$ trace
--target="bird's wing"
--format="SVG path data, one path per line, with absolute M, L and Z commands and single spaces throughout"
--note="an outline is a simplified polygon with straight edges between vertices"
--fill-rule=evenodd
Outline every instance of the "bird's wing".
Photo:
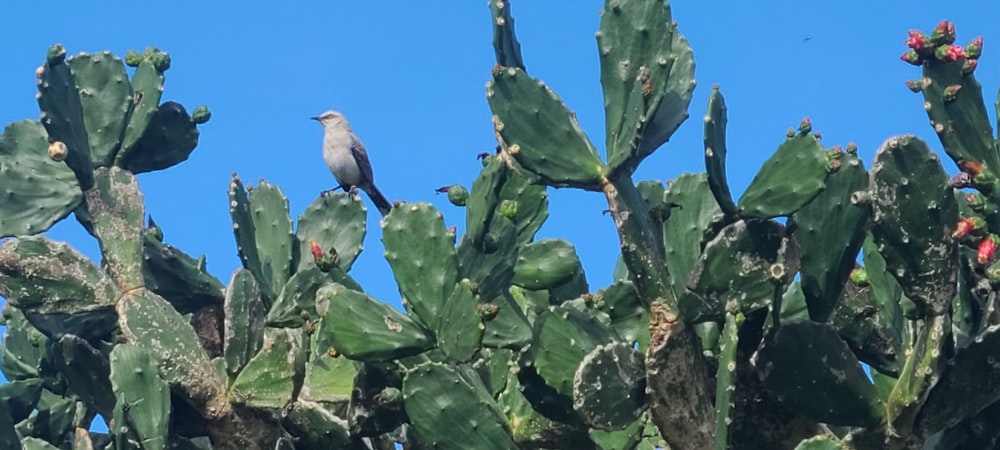
M 352 136 L 351 151 L 358 165 L 364 179 L 369 183 L 373 183 L 373 172 L 365 147 L 356 136 Z

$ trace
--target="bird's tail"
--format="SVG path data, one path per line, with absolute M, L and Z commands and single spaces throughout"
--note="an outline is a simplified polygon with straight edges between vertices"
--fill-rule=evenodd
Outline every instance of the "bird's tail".
M 387 215 L 392 208 L 392 204 L 373 184 L 369 184 L 369 189 L 364 189 L 373 203 L 383 216 Z

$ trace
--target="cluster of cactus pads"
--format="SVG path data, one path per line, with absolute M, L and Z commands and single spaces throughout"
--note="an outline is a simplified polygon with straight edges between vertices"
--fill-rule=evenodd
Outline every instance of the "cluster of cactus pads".
M 692 52 L 662 0 L 607 0 L 597 35 L 606 112 L 606 155 L 603 159 L 556 93 L 526 73 L 507 1 L 490 0 L 497 62 L 486 90 L 499 145 L 469 190 L 458 184 L 447 189 L 450 200 L 467 211 L 462 237 L 427 203 L 398 204 L 381 222 L 382 237 L 405 312 L 372 298 L 348 274 L 365 238 L 367 212 L 359 199 L 343 193 L 318 197 L 293 223 L 281 189 L 263 181 L 251 188 L 234 175 L 229 186 L 230 212 L 242 266 L 225 285 L 205 271 L 205 262 L 164 243 L 164 232 L 146 219 L 136 173 L 167 168 L 189 157 L 209 112 L 160 101 L 168 55 L 152 48 L 121 60 L 107 53 L 70 57 L 56 45 L 37 72 L 41 120 L 11 123 L 0 136 L 0 236 L 12 237 L 0 246 L 0 292 L 6 299 L 1 368 L 9 382 L 0 386 L 0 449 L 211 449 L 396 449 L 654 449 L 909 449 L 996 448 L 1000 429 L 1000 316 L 994 286 L 1000 285 L 1000 154 L 974 72 L 983 42 L 956 47 L 954 26 L 944 21 L 929 35 L 911 31 L 904 60 L 922 67 L 922 78 L 906 84 L 918 93 L 946 152 L 963 171 L 951 179 L 927 144 L 910 135 L 887 139 L 867 171 L 853 146 L 825 148 L 808 118 L 789 132 L 737 201 L 726 182 L 726 107 L 720 90 L 713 87 L 704 121 L 705 173 L 681 175 L 665 186 L 657 181 L 633 182 L 632 173 L 685 121 L 694 86 Z M 622 247 L 613 284 L 593 291 L 570 242 L 534 237 L 548 215 L 547 185 L 604 193 Z M 100 242 L 101 265 L 39 234 L 71 213 Z M 107 432 L 90 431 L 95 416 L 107 424 Z

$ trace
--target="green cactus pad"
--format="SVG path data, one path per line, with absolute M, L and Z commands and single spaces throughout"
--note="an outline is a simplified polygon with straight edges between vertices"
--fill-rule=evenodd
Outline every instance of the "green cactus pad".
M 587 438 L 584 425 L 569 412 L 566 417 L 551 418 L 534 407 L 532 401 L 526 397 L 526 393 L 530 395 L 533 388 L 530 383 L 526 385 L 520 382 L 517 367 L 511 367 L 506 377 L 508 381 L 504 389 L 497 396 L 497 403 L 506 417 L 511 430 L 511 435 L 520 448 L 535 448 L 543 446 L 547 443 L 558 442 L 569 448 L 592 448 L 592 444 Z M 538 409 L 546 410 L 545 406 Z
M 567 282 L 579 269 L 580 263 L 573 244 L 561 239 L 546 239 L 530 243 L 520 248 L 514 268 L 514 276 L 510 283 L 529 289 L 534 290 L 549 289 Z
M 709 187 L 716 201 L 727 215 L 736 215 L 738 211 L 732 197 L 728 183 L 726 169 L 727 146 L 726 141 L 727 111 L 726 104 L 718 86 L 713 86 L 707 109 L 707 113 L 704 119 L 704 142 L 705 152 L 704 156 Z
M 432 348 L 434 344 L 431 332 L 405 314 L 400 312 L 391 306 L 377 301 L 365 294 L 339 286 L 335 289 L 323 289 L 317 295 L 317 302 L 329 302 L 329 308 L 324 317 L 325 329 L 328 333 L 336 351 L 352 359 L 366 361 L 376 361 L 396 359 L 416 354 Z
M 482 342 L 483 346 L 498 349 L 520 349 L 529 344 L 532 338 L 532 326 L 515 301 L 504 296 L 498 296 L 489 303 L 498 306 L 498 312 L 496 316 L 484 324 L 486 328 Z
M 249 271 L 241 268 L 234 272 L 225 291 L 224 308 L 225 317 L 224 326 L 224 355 L 227 372 L 230 378 L 234 378 L 259 350 L 263 340 L 265 317 L 267 313 L 257 281 Z
M 903 344 L 904 317 L 901 305 L 905 298 L 902 294 L 902 289 L 897 281 L 886 269 L 886 262 L 880 254 L 870 232 L 863 243 L 862 253 L 869 282 L 879 312 L 877 316 L 880 328 L 889 338 L 893 342 L 900 346 L 899 350 L 901 353 Z
M 310 241 L 315 241 L 323 251 L 327 252 L 333 249 L 336 253 L 338 260 L 338 267 L 347 273 L 362 250 L 362 245 L 366 232 L 366 212 L 359 198 L 345 193 L 335 193 L 321 196 L 312 202 L 298 218 L 295 236 L 298 243 L 298 272 L 315 265 L 310 249 Z
M 294 448 L 327 449 L 350 449 L 363 448 L 352 440 L 349 434 L 347 421 L 334 415 L 320 403 L 298 400 L 291 405 L 283 423 L 297 439 Z
M 694 62 L 691 48 L 672 20 L 669 4 L 662 2 L 623 2 L 607 0 L 601 15 L 601 23 L 597 36 L 601 65 L 601 81 L 604 92 L 608 162 L 611 171 L 631 174 L 639 162 L 668 140 L 681 123 L 688 118 L 688 108 L 694 87 Z
M 809 318 L 805 297 L 802 291 L 800 281 L 796 280 L 791 283 L 782 295 L 780 317 L 781 320 L 800 320 Z
M 800 134 L 787 139 L 763 165 L 749 185 L 740 199 L 738 205 L 739 213 L 745 216 L 760 218 L 769 218 L 793 214 L 807 204 L 824 189 L 828 162 L 825 152 L 815 136 Z
M 506 67 L 516 67 L 521 69 L 525 69 L 521 54 L 520 45 L 516 38 L 514 26 L 514 20 L 511 14 L 510 0 L 492 0 L 489 2 L 493 23 L 493 45 L 496 56 L 497 64 Z
M 217 417 L 226 412 L 225 383 L 221 375 L 217 372 L 200 344 L 194 329 L 167 301 L 148 290 L 141 288 L 126 293 L 117 304 L 120 329 L 126 342 L 146 348 L 157 361 L 160 377 L 169 383 L 172 390 L 180 394 L 201 414 L 207 418 Z
M 102 167 L 94 170 L 95 189 L 85 192 L 85 199 L 94 232 L 99 241 L 102 254 L 104 259 L 103 264 L 120 289 L 127 290 L 143 286 L 145 277 L 142 270 L 143 254 L 143 222 L 145 218 L 143 197 L 136 179 L 134 175 L 117 167 Z
M 141 440 L 143 449 L 166 449 L 170 421 L 171 397 L 167 383 L 158 376 L 156 360 L 143 347 L 129 344 L 119 344 L 110 352 L 110 380 L 116 398 L 125 415 L 126 423 L 122 424 L 132 430 Z
M 516 202 L 517 210 L 513 216 L 508 218 L 515 226 L 517 230 L 517 244 L 522 245 L 531 242 L 548 217 L 548 199 L 546 187 L 541 185 L 533 184 L 530 179 L 516 171 L 508 169 L 504 182 L 500 188 L 498 197 L 500 201 L 508 200 Z M 491 229 L 495 229 L 499 225 L 495 224 L 500 218 L 495 212 L 491 225 Z
M 316 310 L 317 291 L 322 287 L 330 282 L 328 275 L 314 267 L 293 275 L 283 287 L 276 300 L 267 313 L 266 322 L 267 326 L 284 327 L 301 327 L 307 319 L 319 317 Z
M 784 263 L 783 229 L 780 225 L 772 221 L 740 220 L 721 230 L 716 238 L 709 242 L 692 270 L 687 286 L 688 292 L 680 298 L 681 313 L 685 320 L 702 321 L 702 318 L 721 318 L 729 303 L 736 302 L 741 312 L 747 314 L 771 304 L 777 291 L 788 276 Z
M 458 280 L 454 233 L 448 231 L 440 212 L 428 203 L 415 203 L 396 208 L 382 220 L 383 239 L 385 246 L 385 256 L 391 266 L 406 307 L 415 313 L 417 319 L 431 329 L 436 329 L 443 306 Z
M 75 81 L 82 108 L 84 123 L 88 137 L 91 159 L 95 167 L 106 167 L 111 165 L 118 150 L 132 108 L 133 90 L 121 59 L 107 51 L 97 54 L 82 54 L 70 57 L 66 60 Z
M 562 395 L 572 398 L 574 390 L 574 375 L 586 356 L 599 346 L 618 341 L 614 332 L 588 314 L 568 305 L 562 305 L 550 308 L 534 321 L 534 335 L 532 346 L 534 353 L 534 363 L 537 370 L 546 383 Z
M 82 338 L 72 335 L 63 335 L 49 353 L 50 360 L 66 381 L 72 391 L 78 394 L 81 400 L 101 414 L 110 417 L 116 402 L 115 394 L 109 381 L 111 367 L 108 358 Z
M 884 328 L 889 319 L 883 316 L 888 312 L 879 307 L 871 286 L 861 287 L 848 280 L 834 308 L 831 321 L 838 333 L 850 346 L 859 360 L 873 367 L 882 373 L 895 376 L 899 374 L 903 360 L 903 344 L 891 330 Z
M 427 363 L 408 371 L 403 383 L 404 406 L 421 444 L 427 448 L 464 450 L 469 449 L 518 449 L 517 445 L 513 442 L 507 422 L 486 387 L 476 377 L 465 377 L 454 368 L 438 363 Z M 454 438 L 461 435 L 461 439 Z
M 153 117 L 158 109 L 163 90 L 164 76 L 162 72 L 153 67 L 152 63 L 144 59 L 136 68 L 132 76 L 131 85 L 134 91 L 132 98 L 132 107 L 121 143 L 120 149 L 115 158 L 115 165 L 121 167 L 129 158 L 147 129 Z
M 69 150 L 65 162 L 74 173 L 82 190 L 87 192 L 93 185 L 93 167 L 81 99 L 76 87 L 76 82 L 70 69 L 63 58 L 50 59 L 36 70 L 38 93 L 36 97 L 41 111 L 41 124 L 46 128 L 49 142 L 58 141 L 64 143 Z M 58 48 L 65 52 L 61 45 L 56 44 L 53 49 Z
M 263 284 L 268 280 L 265 276 L 256 242 L 256 233 L 248 194 L 241 179 L 234 173 L 230 181 L 228 190 L 229 202 L 229 210 L 233 224 L 233 229 L 238 251 L 243 267 L 250 271 L 258 281 L 266 299 L 265 303 L 268 307 L 278 293 L 269 283 Z
M 994 361 L 1000 350 L 1000 326 L 994 325 L 987 329 L 964 349 L 959 350 L 953 361 L 947 366 L 941 378 L 931 390 L 917 419 L 918 427 L 923 433 L 932 434 L 956 425 L 964 418 L 972 416 L 1000 399 L 1000 377 Z
M 773 336 L 769 337 L 756 355 L 756 367 L 765 385 L 781 399 L 783 404 L 796 413 L 826 423 L 835 425 L 876 426 L 884 422 L 884 407 L 875 389 L 848 346 L 829 325 L 808 321 L 790 321 L 782 325 Z
M 114 328 L 115 317 L 113 307 L 119 294 L 111 279 L 88 259 L 67 244 L 53 242 L 42 236 L 32 236 L 10 240 L 0 246 L 0 292 L 12 306 L 22 309 L 32 323 L 47 335 L 54 336 L 68 333 L 90 338 L 102 338 Z
M 611 324 L 616 332 L 625 342 L 636 345 L 639 351 L 644 352 L 648 346 L 650 337 L 648 312 L 640 300 L 634 286 L 631 281 L 621 280 L 615 282 L 608 287 L 597 292 L 594 296 L 594 303 L 610 318 Z
M 32 378 L 30 379 L 10 381 L 0 386 L 0 424 L 4 419 L 12 420 L 11 424 L 20 422 L 27 418 L 35 409 L 43 390 L 43 380 L 39 378 Z
M 924 108 L 947 154 L 955 161 L 972 161 L 984 163 L 988 171 L 994 176 L 1000 176 L 1000 153 L 995 150 L 992 125 L 988 116 L 981 88 L 973 73 L 963 74 L 964 58 L 956 61 L 940 61 L 935 58 L 927 58 L 923 66 L 923 80 L 921 84 L 924 101 Z M 956 95 L 946 95 L 945 91 L 954 86 L 960 86 Z
M 913 428 L 931 389 L 940 379 L 946 363 L 945 346 L 950 344 L 951 323 L 948 315 L 938 315 L 927 318 L 907 353 L 907 359 L 886 404 L 886 411 L 890 431 L 898 433 L 910 433 Z
M 546 185 L 557 187 L 573 187 L 595 191 L 600 191 L 606 169 L 592 144 L 581 129 L 574 116 L 556 94 L 539 81 L 529 76 L 520 69 L 501 67 L 494 71 L 493 79 L 487 85 L 487 99 L 494 114 L 494 124 L 498 138 L 501 142 L 506 154 L 513 158 L 521 167 L 539 178 Z
M 516 241 L 517 236 L 515 227 L 508 219 L 496 220 L 494 226 L 486 238 L 492 251 L 481 249 L 475 244 L 472 236 L 467 231 L 456 250 L 459 276 L 470 280 L 476 283 L 481 297 L 491 299 L 503 295 L 511 284 L 519 248 Z
M 305 374 L 305 353 L 302 329 L 266 328 L 261 348 L 255 356 L 249 361 L 230 386 L 229 395 L 233 403 L 259 408 L 282 409 L 289 405 L 295 394 L 302 385 Z
M 201 259 L 195 259 L 178 248 L 165 244 L 146 233 L 143 242 L 144 278 L 146 287 L 167 300 L 182 314 L 190 313 L 204 306 L 223 303 L 225 286 L 217 279 L 205 271 Z
M 573 384 L 573 394 L 574 408 L 586 424 L 594 428 L 605 430 L 616 430 L 623 429 L 636 420 L 645 409 L 645 374 L 642 356 L 630 344 L 621 342 L 611 342 L 597 347 L 586 355 L 575 372 Z
M 42 333 L 29 323 L 23 313 L 15 307 L 7 305 L 3 307 L 0 324 L 6 328 L 3 334 L 3 344 L 0 348 L 0 368 L 7 380 L 17 380 L 37 378 L 41 377 L 39 369 L 42 361 L 46 356 L 49 340 Z
M 466 202 L 466 230 L 465 238 L 470 239 L 477 249 L 488 250 L 484 240 L 491 227 L 491 222 L 495 215 L 500 201 L 500 191 L 511 171 L 499 157 L 488 156 L 483 160 L 483 168 L 473 183 L 470 195 Z
M 670 276 L 670 285 L 678 299 L 684 292 L 690 273 L 697 263 L 702 251 L 702 241 L 705 231 L 716 217 L 723 213 L 711 191 L 707 175 L 684 173 L 671 182 L 664 196 L 664 203 L 679 205 L 671 210 L 670 216 L 664 223 L 662 232 L 665 251 L 665 260 Z
M 260 184 L 249 192 L 249 200 L 250 214 L 252 218 L 255 243 L 260 260 L 260 269 L 264 279 L 257 279 L 260 284 L 268 288 L 263 292 L 279 293 L 291 275 L 293 245 L 292 224 L 289 216 L 288 201 L 279 187 L 260 179 Z
M 842 450 L 844 447 L 840 442 L 830 437 L 824 436 L 816 436 L 802 441 L 796 446 L 794 450 Z
M 320 319 L 317 329 L 313 334 L 310 349 L 313 356 L 306 366 L 305 380 L 301 391 L 298 396 L 298 400 L 305 400 L 328 403 L 346 403 L 350 398 L 357 372 L 354 361 L 341 356 L 332 345 L 328 344 L 330 333 L 325 328 L 328 324 Z
M 473 285 L 468 279 L 457 284 L 444 305 L 438 329 L 436 333 L 438 345 L 450 359 L 463 362 L 469 361 L 480 348 L 485 327 L 478 309 L 480 302 L 478 297 L 473 290 Z
M 126 169 L 136 174 L 166 169 L 188 159 L 198 142 L 199 132 L 195 123 L 182 105 L 175 102 L 165 102 L 157 108 L 150 119 L 144 134 L 122 162 Z
M 843 286 L 853 268 L 866 234 L 869 207 L 851 200 L 867 191 L 868 175 L 859 158 L 849 153 L 833 153 L 841 165 L 838 170 L 827 177 L 826 188 L 809 203 L 793 215 L 797 227 L 793 235 L 800 249 L 801 281 L 811 318 L 816 321 L 825 321 L 834 307 Z
M 727 312 L 725 318 L 725 324 L 721 338 L 716 379 L 715 410 L 716 423 L 715 434 L 715 445 L 717 449 L 729 448 L 731 439 L 730 428 L 733 421 L 733 411 L 735 404 L 734 393 L 736 389 L 737 377 L 736 373 L 737 365 L 737 352 L 739 341 L 739 330 L 745 319 L 741 312 Z
M 74 423 L 78 421 L 77 417 L 77 405 L 78 399 L 71 395 L 67 396 L 54 393 L 48 390 L 43 390 L 36 406 L 38 413 L 30 416 L 25 420 L 16 425 L 18 432 L 25 437 L 22 443 L 33 438 L 31 435 L 44 436 L 57 441 L 67 441 L 73 433 Z M 33 447 L 26 444 L 25 449 L 39 448 L 56 449 L 55 446 L 42 447 L 38 446 Z M 47 442 L 39 439 L 38 442 L 44 445 L 49 445 Z
M 82 199 L 82 194 L 75 175 L 65 164 L 49 159 L 47 151 L 48 145 L 46 130 L 36 121 L 21 121 L 8 124 L 0 137 L 0 195 L 5 199 L 0 204 L 0 237 L 36 234 L 45 231 L 55 223 L 64 218 L 79 205 Z
M 957 246 L 951 235 L 958 220 L 957 204 L 947 175 L 942 168 L 938 157 L 918 138 L 911 134 L 888 139 L 878 150 L 872 167 L 870 183 L 874 224 L 873 233 L 879 251 L 885 259 L 887 271 L 895 276 L 907 297 L 915 303 L 922 314 L 940 314 L 948 312 L 956 291 L 958 260 Z

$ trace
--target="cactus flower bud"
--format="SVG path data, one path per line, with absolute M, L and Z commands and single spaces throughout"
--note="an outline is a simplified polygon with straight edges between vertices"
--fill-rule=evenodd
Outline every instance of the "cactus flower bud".
M 499 307 L 495 304 L 479 304 L 477 307 L 480 315 L 484 321 L 489 321 L 496 317 L 499 312 Z
M 159 242 L 162 242 L 164 236 L 161 228 L 157 226 L 152 216 L 150 215 L 147 220 L 147 224 L 146 235 L 150 237 Z
M 331 249 L 329 253 L 325 252 L 315 240 L 311 239 L 309 241 L 311 254 L 318 269 L 324 273 L 328 272 L 335 266 L 339 265 L 339 257 L 334 249 Z
M 974 72 L 978 66 L 978 59 L 965 59 L 967 60 L 963 63 L 962 72 L 963 75 L 967 75 Z
M 930 38 L 932 45 L 951 45 L 955 40 L 956 36 L 955 25 L 947 20 L 942 20 L 935 28 L 932 32 Z
M 908 63 L 912 65 L 919 66 L 923 63 L 923 60 L 919 54 L 914 50 L 908 50 L 907 52 L 903 53 L 900 57 L 901 60 Z
M 972 176 L 964 172 L 960 172 L 952 177 L 950 181 L 951 186 L 956 189 L 961 189 L 969 187 L 972 185 Z
M 977 176 L 983 173 L 984 169 L 984 165 L 982 163 L 975 161 L 967 161 L 963 160 L 958 162 L 958 165 L 961 171 L 968 174 L 973 177 Z
M 861 287 L 869 286 L 870 282 L 869 277 L 865 268 L 863 267 L 858 267 L 851 271 L 849 276 L 852 282 Z
M 926 46 L 928 38 L 929 37 L 922 32 L 917 30 L 910 30 L 908 33 L 908 38 L 905 42 L 905 45 L 911 49 L 918 51 L 922 49 Z
M 211 117 L 211 113 L 208 108 L 204 105 L 200 105 L 193 111 L 191 116 L 192 120 L 195 124 L 203 124 L 209 121 Z
M 157 51 L 152 52 L 149 56 L 149 60 L 155 69 L 160 72 L 164 72 L 169 69 L 171 63 L 171 59 L 168 53 L 164 52 Z
M 986 224 L 983 219 L 975 216 L 961 218 L 956 224 L 956 228 L 952 235 L 953 238 L 961 238 L 969 234 L 973 234 L 977 235 L 984 231 Z
M 847 144 L 846 151 L 849 154 L 856 155 L 858 151 L 858 147 L 856 143 L 852 142 L 851 142 Z
M 49 65 L 53 65 L 58 64 L 64 61 L 66 55 L 66 51 L 65 47 L 61 44 L 55 44 L 48 49 L 46 61 Z
M 996 252 L 998 240 L 1000 240 L 996 235 L 990 234 L 979 243 L 977 250 L 977 259 L 980 264 L 985 264 L 991 261 L 994 257 Z
M 310 239 L 309 242 L 310 246 L 310 250 L 313 256 L 314 260 L 318 263 L 325 255 L 322 249 L 319 245 L 315 240 Z
M 989 283 L 994 289 L 1000 286 L 1000 262 L 998 262 L 993 264 L 986 269 L 986 273 L 987 279 Z
M 509 219 L 513 219 L 516 215 L 518 211 L 518 202 L 511 200 L 503 200 L 499 207 L 499 211 L 500 215 Z
M 971 41 L 965 48 L 965 53 L 967 58 L 972 59 L 977 59 L 982 55 L 983 37 L 979 36 Z
M 812 125 L 810 117 L 805 117 L 800 123 L 798 127 L 798 133 L 803 136 L 808 135 L 812 130 Z
M 124 60 L 125 64 L 130 67 L 137 67 L 141 64 L 142 60 L 142 56 L 134 50 L 129 49 L 126 53 Z
M 943 102 L 951 102 L 955 100 L 962 86 L 957 84 L 945 87 L 943 98 Z
M 48 154 L 50 158 L 54 161 L 59 162 L 63 161 L 67 158 L 68 154 L 68 148 L 64 142 L 56 140 L 50 143 L 48 147 Z
M 907 80 L 905 83 L 908 89 L 915 93 L 920 93 L 923 89 L 921 80 Z
M 961 46 L 955 45 L 951 45 L 949 46 L 944 46 L 938 47 L 935 51 L 935 57 L 941 61 L 956 61 L 965 57 L 965 51 Z

